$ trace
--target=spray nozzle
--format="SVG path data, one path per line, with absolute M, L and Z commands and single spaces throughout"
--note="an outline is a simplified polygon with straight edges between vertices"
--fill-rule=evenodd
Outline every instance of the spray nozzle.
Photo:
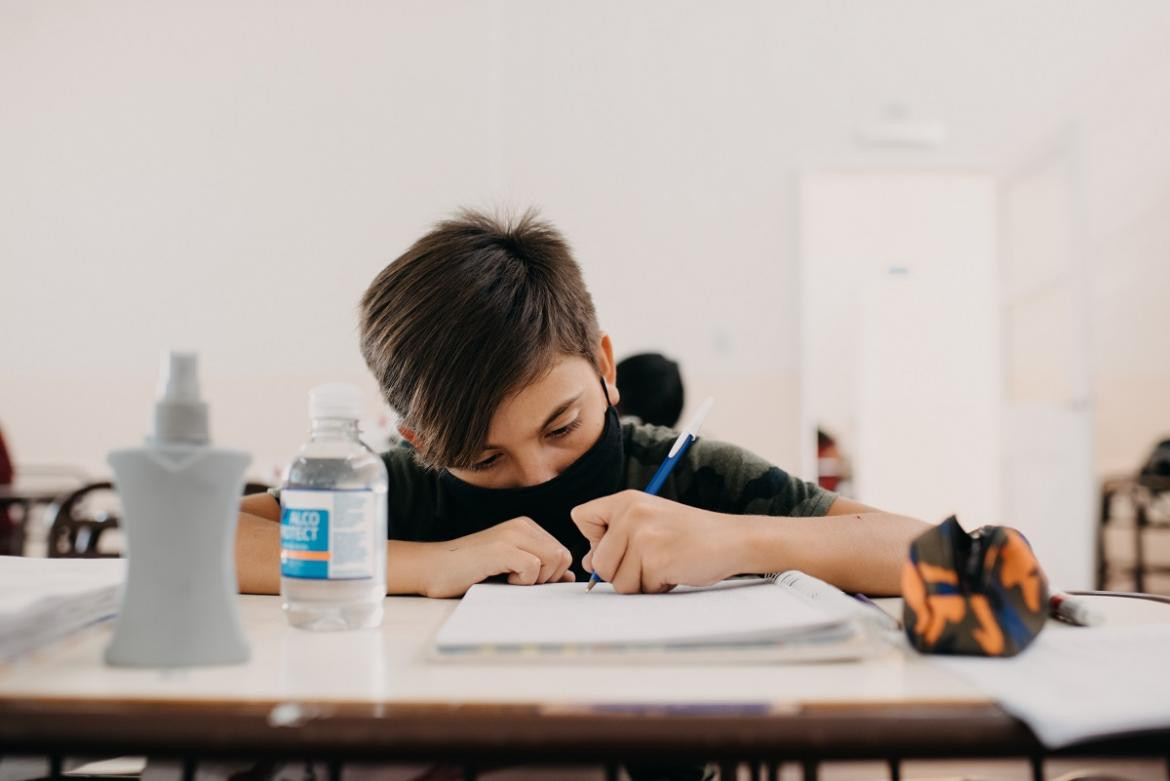
M 198 375 L 198 358 L 196 353 L 172 351 L 164 355 L 164 361 L 160 378 L 159 399 L 174 402 L 200 402 L 200 393 Z
M 164 354 L 158 396 L 155 407 L 155 421 L 153 441 L 157 444 L 205 444 L 209 442 L 208 410 L 206 404 L 201 400 L 198 377 L 198 358 L 196 353 L 190 352 L 171 351 Z

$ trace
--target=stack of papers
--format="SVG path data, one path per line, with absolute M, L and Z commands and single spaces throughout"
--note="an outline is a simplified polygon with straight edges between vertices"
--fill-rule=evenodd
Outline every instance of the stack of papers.
M 121 585 L 125 581 L 125 559 L 52 559 L 0 556 L 0 661 L 6 661 L 47 644 L 96 621 L 113 616 L 119 607 Z
M 1068 627 L 1050 622 L 1029 648 L 1014 658 L 927 657 L 931 662 L 955 672 L 998 701 L 1003 708 L 1026 723 L 1047 748 L 1056 749 L 1084 740 L 1144 730 L 1170 729 L 1170 677 L 1167 673 L 1170 624 L 1104 626 L 1088 628 Z
M 841 658 L 855 658 L 874 650 L 859 630 L 854 615 L 831 609 L 768 579 L 726 581 L 708 588 L 679 588 L 668 593 L 623 595 L 614 592 L 609 584 L 600 584 L 590 593 L 583 583 L 559 583 L 528 587 L 491 584 L 474 585 L 438 633 L 434 649 L 439 659 L 476 661 L 513 659 L 518 655 L 536 659 L 565 660 L 588 654 L 592 660 L 659 660 L 666 654 L 673 661 L 725 661 L 728 654 L 763 661 Z

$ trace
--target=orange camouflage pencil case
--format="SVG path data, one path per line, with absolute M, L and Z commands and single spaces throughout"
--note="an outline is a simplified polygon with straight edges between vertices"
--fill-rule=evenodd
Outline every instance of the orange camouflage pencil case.
M 913 540 L 902 574 L 905 630 L 911 644 L 921 652 L 991 656 L 1013 656 L 1027 647 L 1042 629 L 1047 616 L 1048 594 L 1047 580 L 1027 540 L 1016 530 L 1000 526 L 985 526 L 968 535 L 953 516 Z

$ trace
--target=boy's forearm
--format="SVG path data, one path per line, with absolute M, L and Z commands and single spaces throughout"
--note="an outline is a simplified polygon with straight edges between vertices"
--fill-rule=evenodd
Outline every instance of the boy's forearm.
M 280 594 L 280 525 L 278 521 L 246 513 L 239 513 L 236 537 L 236 567 L 238 584 L 240 593 L 261 594 Z
M 769 572 L 798 569 L 845 590 L 879 596 L 900 594 L 901 570 L 911 541 L 929 526 L 910 517 L 880 512 L 866 512 L 832 516 L 779 518 L 762 516 L 741 516 L 742 522 L 736 569 L 743 572 Z
M 280 594 L 280 551 L 279 522 L 247 513 L 240 513 L 238 520 L 236 543 L 237 578 L 240 592 L 254 594 Z M 423 594 L 425 580 L 428 570 L 429 554 L 434 544 L 390 540 L 386 545 L 387 567 L 387 593 L 392 594 Z
M 426 586 L 432 560 L 432 555 L 437 549 L 437 543 L 413 542 L 397 540 L 390 540 L 387 544 L 387 593 L 393 595 L 422 595 L 426 593 Z

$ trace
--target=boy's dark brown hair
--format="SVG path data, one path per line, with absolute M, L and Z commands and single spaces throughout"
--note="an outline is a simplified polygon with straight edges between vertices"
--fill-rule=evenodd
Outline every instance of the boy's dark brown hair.
M 416 451 L 422 463 L 432 467 L 467 468 L 479 456 L 487 436 L 491 417 L 501 401 L 550 370 L 560 356 L 582 356 L 597 365 L 600 334 L 592 300 L 565 238 L 532 210 L 515 219 L 495 217 L 465 209 L 436 226 L 378 274 L 365 293 L 360 304 L 360 337 L 362 353 L 389 404 L 401 415 L 403 424 L 419 436 Z

